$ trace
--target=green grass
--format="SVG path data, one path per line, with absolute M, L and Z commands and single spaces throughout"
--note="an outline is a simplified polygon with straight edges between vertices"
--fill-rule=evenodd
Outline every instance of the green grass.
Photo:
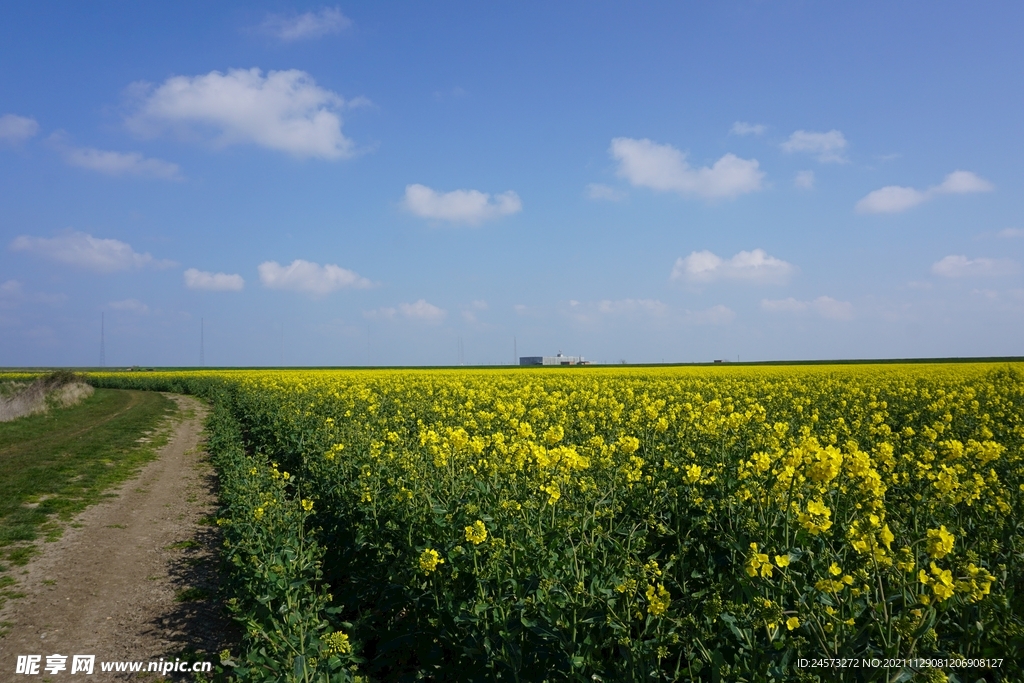
M 77 513 L 103 498 L 105 491 L 136 473 L 140 466 L 154 457 L 156 449 L 166 441 L 166 435 L 150 434 L 166 416 L 177 410 L 174 402 L 155 392 L 98 389 L 92 396 L 75 406 L 0 424 L 0 565 L 24 565 L 32 555 L 35 541 L 42 535 L 47 541 L 59 538 L 62 527 Z M 144 435 L 152 437 L 145 444 L 137 441 Z

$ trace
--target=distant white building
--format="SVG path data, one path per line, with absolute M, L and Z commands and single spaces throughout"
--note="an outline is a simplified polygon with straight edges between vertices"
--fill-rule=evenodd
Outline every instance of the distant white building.
M 521 366 L 573 365 L 587 365 L 591 364 L 581 356 L 567 356 L 559 353 L 555 356 L 530 356 L 520 357 L 519 361 Z

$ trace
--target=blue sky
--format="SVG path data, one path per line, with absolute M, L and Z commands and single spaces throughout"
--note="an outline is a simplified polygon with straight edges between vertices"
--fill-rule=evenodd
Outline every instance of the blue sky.
M 1024 355 L 1024 89 L 1023 6 L 1011 2 L 972 6 L 949 2 L 489 3 L 67 3 L 7 2 L 0 11 L 0 277 L 0 365 L 97 365 L 103 314 L 107 365 L 198 365 L 202 324 L 206 365 L 502 364 L 519 355 L 576 354 L 601 362 L 627 362 Z

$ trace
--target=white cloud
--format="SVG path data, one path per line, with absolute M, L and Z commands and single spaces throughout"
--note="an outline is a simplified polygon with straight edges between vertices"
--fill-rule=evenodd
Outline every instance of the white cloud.
M 861 213 L 894 213 L 901 212 L 925 202 L 930 198 L 928 193 L 908 187 L 896 186 L 887 186 L 869 193 L 856 204 L 856 210 Z
M 734 320 L 736 315 L 734 311 L 721 304 L 702 311 L 687 312 L 685 319 L 692 324 L 705 325 L 722 325 L 727 324 Z
M 0 116 L 0 142 L 4 142 L 15 144 L 23 142 L 34 136 L 39 131 L 39 125 L 34 119 L 11 114 Z
M 110 309 L 140 314 L 144 314 L 149 311 L 148 306 L 138 300 L 133 298 L 111 302 L 107 304 Z
M 1015 274 L 1018 270 L 1017 264 L 1010 259 L 993 259 L 980 257 L 974 259 L 970 259 L 962 255 L 948 255 L 931 266 L 931 270 L 934 274 L 944 277 L 952 278 L 967 277 L 995 277 Z
M 421 184 L 406 185 L 403 203 L 406 209 L 415 215 L 424 218 L 476 225 L 484 221 L 518 213 L 522 208 L 522 203 L 516 192 L 508 191 L 494 196 L 475 190 L 457 190 L 445 193 L 440 193 Z
M 598 303 L 598 311 L 602 313 L 613 314 L 620 314 L 638 312 L 657 316 L 661 316 L 668 312 L 668 306 L 661 301 L 650 299 L 624 299 L 620 300 L 603 300 Z
M 373 319 L 383 319 L 394 320 L 400 317 L 405 319 L 436 324 L 444 320 L 448 312 L 421 299 L 413 303 L 402 303 L 395 307 L 386 307 L 365 312 L 363 316 Z
M 686 160 L 686 154 L 669 145 L 658 144 L 648 139 L 639 140 L 620 137 L 612 140 L 609 152 L 619 163 L 618 174 L 634 185 L 662 191 L 672 191 L 687 196 L 696 196 L 709 199 L 731 198 L 761 189 L 764 176 L 756 160 L 744 160 L 730 153 L 723 156 L 710 167 L 691 168 Z
M 930 192 L 941 194 L 953 194 L 974 193 L 992 191 L 994 188 L 990 182 L 981 178 L 972 172 L 957 170 L 947 175 L 943 182 L 939 185 L 930 189 Z
M 781 146 L 786 153 L 803 152 L 814 154 L 820 162 L 846 163 L 844 152 L 847 146 L 847 142 L 842 132 L 835 130 L 824 132 L 816 132 L 797 130 Z
M 326 35 L 338 33 L 351 26 L 352 22 L 337 8 L 323 8 L 317 12 L 307 12 L 300 15 L 288 17 L 280 15 L 268 15 L 260 27 L 265 32 L 273 35 L 283 41 L 288 42 L 299 40 L 319 38 Z
M 822 317 L 837 320 L 847 320 L 853 317 L 853 307 L 851 303 L 840 301 L 828 296 L 822 296 L 810 301 L 801 301 L 791 297 L 779 300 L 762 300 L 761 307 L 765 311 L 773 313 L 793 313 L 797 314 L 808 312 L 814 313 Z
M 132 87 L 141 97 L 138 110 L 126 123 L 139 134 L 150 135 L 169 128 L 194 137 L 213 131 L 213 142 L 219 146 L 250 143 L 296 156 L 335 159 L 353 155 L 352 142 L 342 134 L 340 111 L 345 105 L 343 98 L 331 91 L 319 87 L 308 73 L 299 70 L 269 71 L 265 77 L 259 68 L 229 70 L 226 74 L 215 70 L 205 75 L 171 77 L 154 89 L 146 83 Z
M 800 189 L 813 189 L 815 185 L 815 175 L 813 171 L 809 170 L 805 170 L 797 173 L 794 179 L 794 186 Z
M 861 213 L 898 213 L 928 201 L 941 194 L 960 194 L 992 191 L 994 187 L 991 183 L 971 172 L 957 170 L 947 175 L 943 182 L 924 190 L 901 186 L 887 186 L 871 192 L 856 204 L 856 210 Z
M 184 281 L 187 288 L 195 290 L 218 291 L 241 291 L 244 287 L 244 279 L 239 274 L 212 273 L 191 268 L 184 272 Z
M 749 135 L 760 135 L 765 132 L 767 127 L 762 124 L 752 124 L 745 122 L 736 121 L 732 126 L 730 132 L 732 134 L 744 136 Z
M 482 300 L 474 300 L 469 305 L 469 306 L 462 311 L 463 318 L 468 322 L 473 323 L 477 322 L 477 317 L 474 311 L 483 311 L 488 310 L 489 307 L 486 301 Z
M 1006 228 L 997 233 L 997 236 L 1001 238 L 1013 238 L 1024 237 L 1024 229 L 1014 228 Z
M 603 184 L 596 183 L 592 183 L 587 185 L 587 196 L 591 199 L 595 200 L 620 201 L 626 197 L 627 193 L 623 191 Z
M 709 251 L 692 252 L 689 256 L 678 258 L 670 276 L 670 280 L 684 280 L 695 283 L 711 282 L 717 280 L 736 280 L 767 284 L 785 282 L 797 269 L 789 263 L 769 255 L 761 248 L 751 251 L 741 251 L 729 259 L 723 259 Z
M 408 319 L 412 319 L 435 323 L 442 321 L 447 314 L 446 311 L 425 301 L 424 299 L 420 299 L 412 304 L 403 303 L 398 306 L 399 313 Z
M 58 262 L 80 267 L 97 272 L 106 273 L 139 268 L 149 265 L 157 267 L 168 267 L 175 264 L 170 261 L 156 260 L 148 253 L 141 254 L 134 251 L 130 245 L 115 239 L 102 239 L 83 232 L 71 231 L 52 238 L 33 237 L 24 235 L 15 238 L 10 245 L 10 249 L 17 251 L 27 251 Z
M 343 288 L 354 288 L 359 289 L 371 287 L 373 283 L 356 273 L 333 264 L 321 265 L 308 261 L 297 259 L 287 266 L 282 266 L 275 261 L 263 262 L 257 267 L 261 283 L 267 288 L 303 292 L 315 295 L 324 295 Z
M 88 148 L 73 148 L 65 151 L 65 160 L 71 165 L 112 175 L 132 175 L 171 180 L 181 180 L 180 170 L 177 164 L 154 158 L 145 158 L 141 153 L 135 152 L 126 153 Z

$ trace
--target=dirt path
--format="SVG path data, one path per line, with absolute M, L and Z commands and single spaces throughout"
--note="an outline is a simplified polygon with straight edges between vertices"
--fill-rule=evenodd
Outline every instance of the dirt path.
M 229 628 L 214 599 L 216 576 L 213 558 L 220 536 L 208 520 L 216 513 L 213 470 L 205 460 L 200 439 L 205 408 L 196 398 L 169 395 L 178 403 L 181 415 L 159 457 L 114 492 L 115 496 L 84 511 L 56 543 L 42 543 L 41 551 L 18 577 L 23 598 L 9 601 L 0 612 L 0 623 L 7 622 L 7 635 L 0 640 L 0 680 L 105 681 L 134 680 L 195 680 L 193 675 L 116 674 L 100 672 L 100 662 L 124 660 L 146 661 L 173 660 L 187 651 L 204 652 L 186 658 L 214 661 Z M 42 655 L 39 678 L 15 675 L 18 655 Z M 94 675 L 70 674 L 74 654 L 95 655 Z M 53 675 L 44 673 L 47 655 L 67 655 L 67 669 Z

